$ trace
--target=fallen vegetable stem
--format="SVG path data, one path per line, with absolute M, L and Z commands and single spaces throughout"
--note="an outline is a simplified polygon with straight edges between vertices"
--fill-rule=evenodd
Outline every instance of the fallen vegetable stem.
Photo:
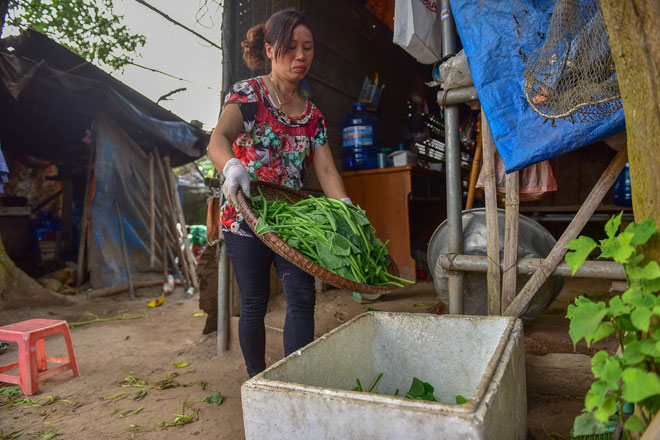
M 146 314 L 141 314 L 139 315 L 120 315 L 115 317 L 107 318 L 97 318 L 92 320 L 79 322 L 73 322 L 68 324 L 71 329 L 81 326 L 86 325 L 103 322 L 108 322 L 112 321 L 125 320 L 137 319 L 146 317 Z

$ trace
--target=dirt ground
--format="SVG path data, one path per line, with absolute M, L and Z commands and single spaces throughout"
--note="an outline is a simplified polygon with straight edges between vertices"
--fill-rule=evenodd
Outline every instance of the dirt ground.
M 81 295 L 74 305 L 0 311 L 0 326 L 36 317 L 66 320 L 70 322 L 85 321 L 94 315 L 105 318 L 121 315 L 145 315 L 139 318 L 84 325 L 71 330 L 81 376 L 74 379 L 70 372 L 60 373 L 40 384 L 40 393 L 31 399 L 38 404 L 47 403 L 50 396 L 63 400 L 37 407 L 27 404 L 11 407 L 0 407 L 0 431 L 4 436 L 15 430 L 22 430 L 22 438 L 53 438 L 80 439 L 160 439 L 164 438 L 243 439 L 240 387 L 247 378 L 241 354 L 236 343 L 225 355 L 217 356 L 216 333 L 202 336 L 205 318 L 199 311 L 197 298 L 186 299 L 180 287 L 159 308 L 147 308 L 146 303 L 161 293 L 157 287 L 138 290 L 136 301 L 129 301 L 126 294 L 91 300 Z M 345 291 L 331 290 L 320 294 L 317 301 L 316 332 L 319 336 L 371 307 L 388 311 L 427 312 L 435 310 L 436 300 L 432 283 L 420 283 L 412 287 L 396 291 L 371 304 L 359 304 Z M 584 404 L 580 398 L 559 396 L 549 397 L 529 395 L 528 400 L 529 426 L 536 439 L 567 439 L 572 421 Z M 527 333 L 543 335 L 530 342 L 526 335 L 526 344 L 553 350 L 573 350 L 567 336 L 567 323 L 563 316 L 568 297 L 576 295 L 575 284 L 567 283 L 561 298 L 551 306 L 542 322 L 549 321 L 550 337 L 541 324 L 534 324 Z M 266 321 L 268 329 L 267 363 L 271 364 L 280 358 L 282 351 L 281 333 L 285 308 L 283 296 L 272 298 Z M 63 340 L 57 337 L 46 341 L 46 350 L 49 355 L 65 355 Z M 192 423 L 177 426 L 163 427 L 158 425 L 174 422 L 178 414 L 198 415 Z M 158 391 L 158 383 L 172 373 L 179 373 L 174 379 L 180 386 Z M 0 354 L 0 366 L 17 360 L 17 348 L 12 344 L 5 354 Z M 220 406 L 203 402 L 208 397 L 220 392 L 224 400 Z M 127 386 L 127 375 L 147 382 L 143 388 Z M 143 400 L 133 400 L 135 393 L 142 389 L 147 390 Z M 186 368 L 174 368 L 175 362 L 189 362 Z

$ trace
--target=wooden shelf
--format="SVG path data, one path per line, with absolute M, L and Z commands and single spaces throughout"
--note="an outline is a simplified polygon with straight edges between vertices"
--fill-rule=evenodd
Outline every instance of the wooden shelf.
M 530 213 L 539 212 L 537 213 L 546 212 L 577 212 L 581 207 L 581 205 L 569 205 L 547 206 L 530 206 L 520 205 L 519 209 L 522 214 L 523 212 Z M 596 210 L 596 212 L 618 212 L 622 211 L 627 212 L 632 212 L 632 207 L 622 207 L 611 205 L 600 205 Z

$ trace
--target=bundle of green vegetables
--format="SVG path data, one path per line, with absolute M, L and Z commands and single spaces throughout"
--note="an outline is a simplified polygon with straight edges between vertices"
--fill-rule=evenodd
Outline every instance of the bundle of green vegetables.
M 337 200 L 324 197 L 312 197 L 295 202 L 287 198 L 289 202 L 277 199 L 269 202 L 260 191 L 260 196 L 254 196 L 249 200 L 253 210 L 260 216 L 255 226 L 255 232 L 261 235 L 273 231 L 288 244 L 317 264 L 342 277 L 361 283 L 377 286 L 392 285 L 403 287 L 400 282 L 413 282 L 388 273 L 387 268 L 389 264 L 387 246 L 375 237 L 374 230 L 362 209 Z

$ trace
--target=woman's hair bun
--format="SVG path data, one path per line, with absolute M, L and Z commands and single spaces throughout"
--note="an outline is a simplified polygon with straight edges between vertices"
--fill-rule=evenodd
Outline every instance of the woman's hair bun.
M 241 42 L 241 45 L 243 49 L 243 59 L 245 63 L 250 69 L 254 70 L 264 66 L 267 58 L 266 56 L 264 43 L 265 43 L 265 24 L 259 24 L 249 29 L 247 33 L 246 39 Z

